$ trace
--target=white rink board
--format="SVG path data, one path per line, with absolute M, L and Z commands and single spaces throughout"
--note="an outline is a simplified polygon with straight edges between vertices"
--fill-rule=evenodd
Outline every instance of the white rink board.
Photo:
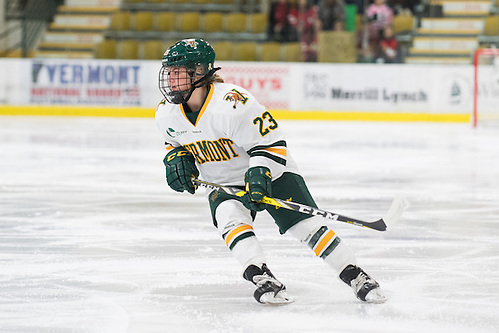
M 259 101 L 271 109 L 306 111 L 373 112 L 469 114 L 472 109 L 473 67 L 465 65 L 380 65 L 358 64 L 308 64 L 286 63 L 226 62 L 219 62 L 221 76 L 232 82 L 247 88 Z M 153 109 L 162 98 L 157 86 L 158 74 L 161 65 L 159 61 L 76 60 L 56 59 L 0 59 L 0 103 L 8 105 L 65 105 L 130 106 Z M 499 81 L 492 75 L 481 75 L 488 90 L 499 91 Z M 481 96 L 488 100 L 484 104 L 496 104 L 498 96 L 485 93 Z

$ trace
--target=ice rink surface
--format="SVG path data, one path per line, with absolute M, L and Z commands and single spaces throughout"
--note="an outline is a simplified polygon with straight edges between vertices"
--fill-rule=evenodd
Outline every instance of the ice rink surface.
M 289 150 L 297 161 L 320 208 L 368 220 L 380 218 L 387 211 L 394 196 L 402 195 L 409 204 L 400 221 L 383 232 L 325 220 L 355 252 L 359 264 L 379 281 L 389 300 L 383 304 L 363 304 L 313 252 L 287 235 L 281 237 L 267 213 L 259 214 L 254 226 L 268 257 L 268 265 L 297 301 L 285 306 L 262 306 L 252 299 L 253 286 L 241 278 L 241 269 L 212 225 L 203 189 L 194 195 L 175 193 L 166 186 L 162 159 L 165 152 L 162 139 L 153 119 L 53 117 L 0 117 L 0 332 L 135 332 L 270 332 L 499 332 L 499 129 L 474 129 L 467 124 L 413 123 L 308 122 L 280 121 L 279 126 L 287 133 Z

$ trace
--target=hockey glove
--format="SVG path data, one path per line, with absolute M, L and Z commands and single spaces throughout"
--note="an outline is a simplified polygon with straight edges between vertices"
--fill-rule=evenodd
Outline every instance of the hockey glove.
M 196 189 L 192 181 L 192 177 L 199 177 L 199 172 L 195 165 L 195 160 L 191 153 L 181 146 L 170 151 L 165 157 L 163 161 L 166 168 L 166 177 L 168 185 L 174 190 L 178 192 L 188 191 L 189 193 L 194 194 Z
M 260 166 L 249 168 L 245 174 L 245 189 L 247 193 L 240 198 L 242 202 L 245 207 L 251 210 L 257 211 L 261 211 L 266 208 L 266 204 L 260 202 L 264 196 L 271 196 L 272 192 L 272 186 L 271 182 L 272 178 L 271 172 L 269 168 Z

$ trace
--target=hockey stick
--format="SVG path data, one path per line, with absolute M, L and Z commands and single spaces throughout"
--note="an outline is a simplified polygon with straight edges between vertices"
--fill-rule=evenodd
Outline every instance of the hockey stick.
M 290 210 L 295 211 L 314 216 L 320 216 L 332 220 L 346 223 L 379 231 L 385 231 L 387 228 L 385 221 L 387 221 L 391 224 L 396 222 L 400 216 L 404 208 L 405 204 L 401 198 L 394 199 L 390 208 L 384 218 L 370 222 L 352 218 L 342 215 L 334 213 L 291 201 L 287 201 L 276 198 L 264 197 L 262 202 L 279 208 L 284 208 Z M 193 178 L 193 183 L 199 186 L 224 192 L 230 195 L 241 197 L 246 193 L 245 191 L 235 187 L 220 185 Z

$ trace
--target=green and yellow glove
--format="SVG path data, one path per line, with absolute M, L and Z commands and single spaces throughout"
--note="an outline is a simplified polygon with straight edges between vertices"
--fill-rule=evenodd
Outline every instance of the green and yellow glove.
M 241 197 L 242 204 L 248 209 L 256 211 L 261 211 L 266 208 L 266 204 L 260 202 L 264 196 L 272 196 L 272 175 L 270 169 L 266 167 L 259 166 L 249 168 L 245 174 L 245 189 L 247 193 Z
M 188 191 L 189 193 L 194 194 L 196 189 L 195 185 L 192 182 L 192 177 L 199 177 L 199 172 L 195 164 L 195 160 L 191 153 L 181 146 L 170 151 L 165 157 L 163 161 L 166 168 L 166 177 L 168 185 L 174 190 L 178 192 Z

